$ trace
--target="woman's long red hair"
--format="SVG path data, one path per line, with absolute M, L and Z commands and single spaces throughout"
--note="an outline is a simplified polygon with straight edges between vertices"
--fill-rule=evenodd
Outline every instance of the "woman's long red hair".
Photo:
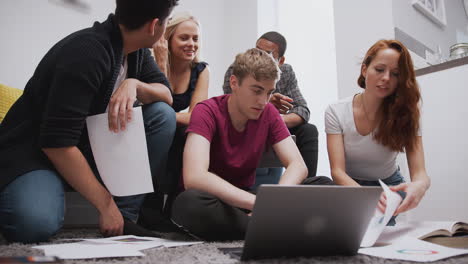
M 419 88 L 415 78 L 415 74 L 411 57 L 406 47 L 400 42 L 396 40 L 380 40 L 373 45 L 367 52 L 361 66 L 368 67 L 379 51 L 388 48 L 396 50 L 400 55 L 398 64 L 399 70 L 399 78 L 397 87 L 394 93 L 384 99 L 382 106 L 382 117 L 380 122 L 374 135 L 374 139 L 381 144 L 388 147 L 392 150 L 401 152 L 405 151 L 412 151 L 416 146 L 420 120 L 420 116 L 419 103 L 421 98 Z M 360 87 L 365 88 L 365 78 L 362 74 L 362 70 L 357 82 Z

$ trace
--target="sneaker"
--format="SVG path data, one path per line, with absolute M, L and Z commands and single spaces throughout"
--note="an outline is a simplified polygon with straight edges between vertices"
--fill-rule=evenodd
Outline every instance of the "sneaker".
M 179 228 L 171 222 L 170 217 L 169 218 L 170 213 L 166 208 L 170 208 L 172 197 L 167 199 L 165 209 L 163 209 L 163 199 L 164 199 L 162 195 L 157 195 L 153 193 L 153 194 L 147 196 L 144 203 L 141 208 L 139 213 L 139 217 L 137 223 L 141 226 L 148 229 L 158 232 L 164 233 L 179 232 Z
M 161 236 L 152 231 L 149 230 L 135 223 L 128 219 L 124 218 L 124 225 L 123 234 L 126 235 L 144 236 L 147 237 L 161 237 Z

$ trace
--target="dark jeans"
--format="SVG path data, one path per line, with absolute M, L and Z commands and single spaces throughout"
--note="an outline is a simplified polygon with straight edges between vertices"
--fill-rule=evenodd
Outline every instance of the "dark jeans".
M 306 123 L 289 129 L 290 133 L 296 136 L 296 144 L 303 158 L 308 169 L 308 177 L 312 177 L 316 176 L 317 171 L 318 153 L 318 131 L 315 125 L 308 123 Z
M 237 240 L 244 239 L 245 234 L 250 217 L 247 210 L 234 207 L 225 203 L 215 196 L 208 193 L 191 189 L 183 192 L 177 196 L 172 206 L 171 218 L 174 223 L 187 232 L 198 238 L 209 241 Z M 320 176 L 307 178 L 301 184 L 310 185 L 334 185 L 333 181 L 329 177 Z
M 33 243 L 46 241 L 62 227 L 64 216 L 64 181 L 57 172 L 50 170 L 35 170 L 22 175 L 6 186 L 0 193 L 0 231 L 9 242 Z M 166 163 L 167 155 L 175 129 L 176 123 L 174 110 L 167 104 L 159 102 L 143 106 L 143 114 L 151 173 L 156 181 L 161 169 L 161 165 Z M 145 195 L 134 195 L 122 197 L 113 197 L 123 217 L 133 221 L 137 220 L 139 210 Z
M 154 185 L 155 192 L 147 194 L 141 207 L 138 222 L 142 226 L 148 229 L 163 232 L 170 232 L 176 229 L 169 219 L 170 217 L 170 212 L 172 203 L 179 190 L 179 183 L 182 175 L 183 157 L 183 152 L 186 140 L 186 136 L 185 131 L 188 126 L 183 126 L 176 129 L 172 143 L 164 169 L 159 175 L 158 179 L 153 183 Z
M 181 127 L 177 127 L 172 144 L 169 151 L 167 163 L 167 169 L 165 173 L 161 178 L 159 184 L 158 189 L 161 193 L 168 194 L 172 194 L 177 191 L 181 177 L 182 173 L 183 161 L 183 153 L 186 140 L 186 132 L 187 126 L 183 126 Z

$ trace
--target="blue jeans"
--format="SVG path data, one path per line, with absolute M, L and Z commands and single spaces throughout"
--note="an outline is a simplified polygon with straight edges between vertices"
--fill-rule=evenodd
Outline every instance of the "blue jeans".
M 283 172 L 283 168 L 281 167 L 276 167 L 274 168 L 257 168 L 256 171 L 255 182 L 251 189 L 255 190 L 262 184 L 277 184 L 279 181 L 281 177 Z
M 399 167 L 390 177 L 381 180 L 388 186 L 393 186 L 398 185 L 405 182 L 400 172 L 400 171 Z M 357 183 L 363 186 L 380 186 L 380 185 L 378 181 L 371 181 L 354 179 Z M 396 223 L 396 216 L 392 216 L 392 217 L 387 225 L 388 226 L 394 226 Z M 402 191 L 398 191 L 398 194 L 403 198 L 401 199 L 405 199 L 406 195 L 406 193 Z
M 154 181 L 160 181 L 160 177 L 165 175 L 168 154 L 176 129 L 176 117 L 173 108 L 165 103 L 161 102 L 154 103 L 142 106 L 143 116 L 145 128 L 147 145 L 151 172 Z M 113 197 L 124 218 L 136 222 L 139 211 L 146 195 L 143 194 L 137 195 L 121 197 Z
M 35 170 L 22 175 L 4 188 L 0 193 L 0 231 L 8 241 L 13 242 L 34 243 L 44 241 L 57 232 L 62 226 L 64 218 L 64 191 L 62 179 L 56 172 L 48 170 Z
M 0 192 L 0 231 L 8 241 L 13 242 L 33 243 L 46 241 L 62 227 L 64 216 L 64 193 L 63 180 L 57 172 L 49 170 L 35 170 L 22 175 L 17 178 Z M 175 112 L 168 104 L 157 102 L 142 107 L 151 172 L 154 180 L 164 171 L 168 152 L 176 127 Z M 134 221 L 137 221 L 138 214 L 145 195 L 139 195 L 120 197 L 113 197 L 124 218 Z

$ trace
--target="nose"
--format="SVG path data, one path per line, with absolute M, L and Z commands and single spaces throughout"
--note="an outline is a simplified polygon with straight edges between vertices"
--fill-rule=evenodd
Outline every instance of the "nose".
M 390 73 L 391 75 L 390 71 L 385 71 L 382 77 L 382 80 L 387 81 L 390 79 Z
M 194 43 L 193 39 L 190 38 L 187 43 L 187 45 L 192 47 L 193 45 L 194 47 Z
M 270 97 L 268 94 L 263 94 L 259 96 L 259 100 L 258 101 L 260 102 L 258 102 L 262 107 L 266 105 L 269 101 Z

